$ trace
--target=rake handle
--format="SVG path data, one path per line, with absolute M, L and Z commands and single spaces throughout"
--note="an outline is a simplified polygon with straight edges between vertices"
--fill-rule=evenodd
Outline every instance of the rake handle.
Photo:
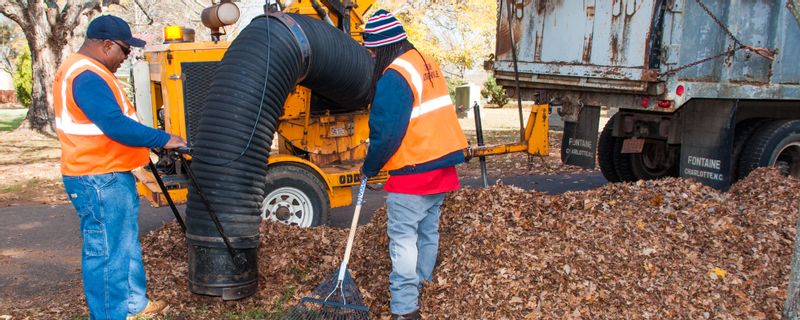
M 341 283 L 344 279 L 345 274 L 347 269 L 354 240 L 359 219 L 361 209 L 363 201 L 363 198 L 367 182 L 365 177 L 361 182 L 357 198 L 357 202 L 351 224 L 344 256 L 339 272 L 337 281 Z

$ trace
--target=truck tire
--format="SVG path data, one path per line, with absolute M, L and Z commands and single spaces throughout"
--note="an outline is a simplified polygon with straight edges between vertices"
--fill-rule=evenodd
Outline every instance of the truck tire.
M 261 206 L 261 214 L 263 219 L 268 219 L 289 225 L 294 225 L 305 228 L 329 223 L 330 203 L 324 182 L 315 174 L 308 169 L 301 167 L 289 165 L 281 165 L 268 168 L 264 189 L 265 196 Z
M 748 142 L 755 132 L 765 124 L 770 121 L 766 119 L 749 119 L 736 124 L 732 156 L 733 166 L 732 178 L 734 182 L 744 177 L 740 175 L 738 163 L 739 163 L 744 147 Z
M 633 171 L 633 167 L 631 158 L 631 154 L 625 154 L 621 153 L 624 138 L 618 137 L 614 137 L 614 147 L 613 158 L 614 166 L 616 173 L 620 179 L 624 182 L 630 182 L 639 181 Z
M 800 178 L 800 120 L 776 120 L 765 124 L 759 128 L 756 132 L 749 140 L 744 147 L 738 164 L 740 177 L 744 177 L 758 167 L 775 166 L 779 168 L 782 174 Z
M 676 148 L 670 148 L 666 141 L 646 139 L 642 153 L 630 154 L 631 170 L 637 180 L 652 180 L 670 176 L 677 176 L 679 164 L 677 162 L 678 157 Z
M 615 137 L 612 136 L 613 128 L 613 122 L 614 116 L 606 124 L 600 134 L 598 141 L 598 164 L 604 177 L 610 182 L 621 182 L 622 180 L 617 174 L 614 165 L 615 141 Z

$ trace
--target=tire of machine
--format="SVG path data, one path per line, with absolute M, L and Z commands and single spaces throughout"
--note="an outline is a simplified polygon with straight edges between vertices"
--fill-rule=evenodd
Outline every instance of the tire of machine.
M 739 177 L 744 177 L 757 168 L 775 165 L 777 161 L 788 161 L 788 166 L 789 172 L 782 172 L 796 177 L 800 177 L 800 120 L 776 120 L 766 123 L 758 128 L 752 136 L 744 146 L 738 163 Z
M 616 117 L 616 114 L 607 122 L 600 134 L 598 142 L 598 164 L 604 177 L 610 182 L 620 182 L 622 181 L 616 171 L 614 165 L 615 139 L 612 135 L 613 129 L 613 122 Z
M 664 148 L 663 153 L 664 151 L 666 157 L 669 158 L 669 153 L 674 151 L 664 142 L 654 142 L 646 141 L 642 153 L 636 154 L 630 154 L 630 159 L 631 171 L 636 178 L 636 180 L 652 180 L 670 176 L 677 176 L 678 174 L 679 163 L 677 161 L 678 157 L 674 157 L 671 164 L 667 166 L 660 167 L 656 169 L 650 168 L 645 164 L 645 157 L 644 153 L 650 151 L 650 148 Z
M 745 146 L 750 140 L 754 133 L 765 124 L 769 122 L 768 119 L 749 119 L 736 124 L 733 150 L 732 154 L 733 168 L 732 177 L 733 181 L 737 181 L 744 177 L 740 175 L 738 162 L 739 163 L 742 152 Z
M 325 184 L 319 176 L 310 171 L 310 169 L 292 165 L 278 165 L 268 169 L 265 181 L 264 190 L 264 200 L 261 206 L 262 218 L 268 218 L 267 211 L 270 206 L 275 206 L 282 201 L 289 208 L 303 207 L 301 201 L 303 197 L 308 200 L 311 212 L 301 212 L 305 216 L 300 217 L 301 222 L 310 213 L 313 217 L 309 223 L 289 223 L 276 217 L 276 220 L 282 223 L 293 224 L 303 227 L 312 227 L 330 223 L 330 200 L 327 193 Z M 280 189 L 285 191 L 277 195 L 272 195 L 273 192 Z M 277 199 L 282 195 L 283 200 Z

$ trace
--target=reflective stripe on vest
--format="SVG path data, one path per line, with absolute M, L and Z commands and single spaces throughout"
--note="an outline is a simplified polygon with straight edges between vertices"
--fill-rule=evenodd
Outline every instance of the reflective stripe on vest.
M 437 110 L 441 108 L 452 106 L 452 103 L 449 95 L 445 96 L 442 96 L 431 100 L 421 104 L 417 107 L 413 109 L 411 115 L 411 119 L 415 119 L 424 114 Z
M 422 100 L 423 82 L 422 77 L 417 71 L 411 63 L 400 58 L 396 58 L 391 64 L 403 68 L 411 77 L 411 83 L 415 90 L 417 102 Z
M 88 59 L 81 59 L 70 66 L 61 81 L 61 114 L 55 117 L 56 128 L 67 134 L 82 135 L 86 136 L 103 135 L 103 132 L 93 123 L 76 123 L 72 118 L 69 112 L 67 103 L 68 99 L 67 94 L 67 90 L 70 80 L 75 72 L 83 68 L 87 68 L 98 74 L 103 74 L 114 77 Z M 122 101 L 122 106 L 123 114 L 135 121 L 139 122 L 136 113 L 131 111 L 126 100 L 124 93 L 119 83 L 115 81 L 113 84 L 115 88 L 111 88 L 112 92 L 116 88 L 117 93 L 122 99 L 117 99 Z
M 465 149 L 468 145 L 458 122 L 454 107 L 447 89 L 447 85 L 435 60 L 423 55 L 415 50 L 410 50 L 394 60 L 388 68 L 400 73 L 413 92 L 414 99 L 410 117 L 408 127 L 399 147 L 383 167 L 384 170 L 394 170 L 435 160 L 453 152 Z
M 404 69 L 410 76 L 415 90 L 417 101 L 422 101 L 423 91 L 423 78 L 417 71 L 411 63 L 398 57 L 393 63 L 395 65 Z M 452 102 L 449 95 L 445 96 L 441 96 L 421 104 L 412 110 L 411 119 L 415 119 L 421 115 L 440 108 L 450 106 Z
M 57 133 L 61 147 L 61 169 L 62 175 L 71 176 L 78 176 L 102 174 L 112 172 L 127 172 L 148 163 L 149 157 L 149 149 L 142 147 L 132 147 L 118 142 L 105 135 L 84 113 L 74 99 L 73 85 L 74 79 L 84 72 L 90 72 L 100 77 L 111 92 L 113 97 L 113 102 L 109 101 L 101 108 L 117 108 L 133 121 L 140 122 L 135 109 L 125 95 L 122 86 L 116 77 L 103 65 L 87 56 L 77 53 L 66 59 L 56 72 L 53 85 L 54 109 L 56 117 Z M 90 91 L 95 88 L 83 88 Z

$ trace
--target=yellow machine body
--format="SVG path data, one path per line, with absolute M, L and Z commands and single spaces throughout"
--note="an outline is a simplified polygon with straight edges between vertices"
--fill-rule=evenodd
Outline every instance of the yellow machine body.
M 360 182 L 360 168 L 366 155 L 369 135 L 368 110 L 339 114 L 311 114 L 311 90 L 300 85 L 287 97 L 277 130 L 277 148 L 273 148 L 268 161 L 270 166 L 290 165 L 303 168 L 311 172 L 323 182 L 331 208 L 347 206 L 352 203 L 352 187 Z M 190 65 L 221 61 L 230 43 L 225 41 L 213 42 L 177 42 L 161 44 L 147 47 L 144 56 L 149 65 L 150 87 L 154 126 L 184 138 L 191 142 L 189 125 L 191 109 L 187 101 L 193 99 L 185 94 L 194 89 L 187 86 L 186 68 Z M 474 157 L 519 152 L 542 155 L 548 155 L 548 105 L 534 105 L 525 130 L 525 141 L 505 145 L 469 147 L 466 157 Z M 137 190 L 155 207 L 165 206 L 167 203 L 151 172 L 138 169 L 135 173 L 138 179 Z M 172 199 L 177 203 L 186 203 L 189 181 L 176 164 L 174 172 L 162 176 Z M 360 43 L 365 21 L 364 14 L 374 1 L 353 1 L 354 5 L 350 10 L 350 35 Z M 318 11 L 312 7 L 310 1 L 299 1 L 283 11 L 319 18 Z M 384 182 L 388 177 L 387 172 L 381 172 L 378 176 L 371 178 L 369 182 Z M 329 18 L 338 25 L 337 15 L 328 13 Z M 213 70 L 203 82 L 210 83 Z M 193 106 L 202 102 L 193 101 Z
M 351 187 L 359 182 L 361 164 L 366 154 L 369 134 L 367 110 L 344 114 L 334 114 L 312 115 L 310 111 L 311 91 L 307 88 L 298 85 L 287 99 L 278 127 L 278 148 L 269 156 L 269 164 L 294 164 L 314 171 L 325 183 L 332 208 L 351 205 L 352 199 Z M 175 42 L 146 47 L 145 58 L 150 68 L 150 87 L 154 118 L 152 122 L 167 132 L 188 138 L 187 115 L 183 67 L 185 63 L 217 62 L 221 60 L 230 43 L 226 41 L 214 42 Z M 159 207 L 168 204 L 151 173 L 145 170 L 137 170 L 138 190 L 153 206 Z M 374 1 L 356 1 L 350 12 L 350 34 L 357 41 L 361 41 L 365 21 L 364 14 Z M 168 176 L 164 179 L 173 200 L 177 203 L 186 203 L 188 183 L 184 178 Z M 319 18 L 318 12 L 309 1 L 295 3 L 283 11 Z M 389 176 L 383 172 L 369 182 L 384 182 Z M 328 12 L 328 16 L 334 23 L 339 24 L 337 15 Z M 163 119 L 158 117 L 160 111 Z

